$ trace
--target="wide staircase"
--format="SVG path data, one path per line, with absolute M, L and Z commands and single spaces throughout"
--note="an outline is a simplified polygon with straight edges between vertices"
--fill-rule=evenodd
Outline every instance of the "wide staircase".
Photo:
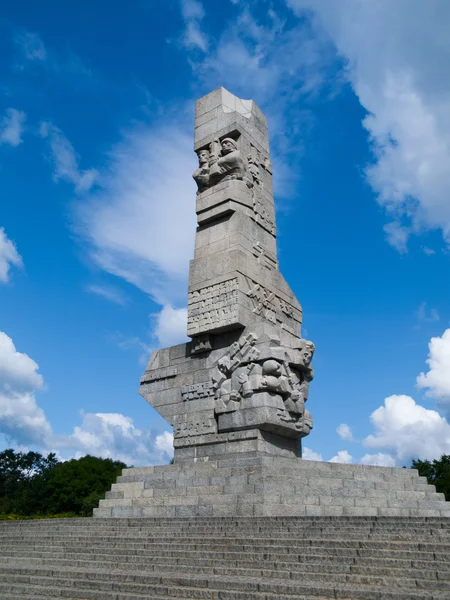
M 450 519 L 443 517 L 240 517 L 231 518 L 207 517 L 192 519 L 177 518 L 69 519 L 0 523 L 0 596 L 1 600 L 68 598 L 87 600 L 152 600 L 195 599 L 225 600 L 364 599 L 371 600 L 450 599 Z

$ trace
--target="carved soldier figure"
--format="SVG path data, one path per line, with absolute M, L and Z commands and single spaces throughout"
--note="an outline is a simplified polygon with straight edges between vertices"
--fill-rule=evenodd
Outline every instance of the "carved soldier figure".
M 246 172 L 245 165 L 237 146 L 236 141 L 231 138 L 225 138 L 221 142 L 217 139 L 212 142 L 211 147 L 211 153 L 209 161 L 211 183 L 216 185 L 219 181 L 236 180 L 243 180 Z
M 197 184 L 198 188 L 197 194 L 205 191 L 209 187 L 210 181 L 210 170 L 209 165 L 210 153 L 208 149 L 204 148 L 204 149 L 199 150 L 197 154 L 199 163 L 199 168 L 193 173 L 193 177 Z

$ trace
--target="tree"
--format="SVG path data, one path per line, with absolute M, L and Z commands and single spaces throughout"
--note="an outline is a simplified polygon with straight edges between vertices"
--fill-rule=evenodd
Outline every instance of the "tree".
M 429 461 L 413 460 L 412 463 L 412 467 L 418 470 L 420 475 L 426 477 L 429 483 L 436 486 L 437 492 L 444 493 L 447 501 L 450 501 L 450 455 L 444 455 L 438 460 Z
M 60 463 L 52 452 L 46 456 L 33 452 L 23 453 L 8 449 L 0 453 L 0 513 L 15 514 L 24 516 L 57 514 L 69 512 L 84 516 L 92 516 L 92 511 L 126 465 L 122 462 L 88 456 Z
M 46 499 L 46 484 L 51 472 L 59 462 L 53 452 L 45 456 L 35 452 L 26 453 L 16 452 L 12 449 L 7 449 L 0 453 L 0 512 L 13 512 L 25 515 L 39 513 L 45 509 Z
M 98 501 L 104 496 L 126 465 L 122 462 L 99 458 L 88 455 L 78 459 L 73 459 L 57 465 L 50 475 L 47 486 L 49 512 L 55 514 L 65 512 L 73 512 L 82 515 L 92 514 L 92 508 L 98 505 Z

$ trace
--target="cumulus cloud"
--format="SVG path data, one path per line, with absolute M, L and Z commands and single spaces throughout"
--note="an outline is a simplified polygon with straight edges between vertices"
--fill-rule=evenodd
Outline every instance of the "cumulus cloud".
M 353 441 L 353 435 L 351 429 L 348 425 L 343 423 L 338 426 L 336 430 L 340 438 L 345 441 Z
M 22 134 L 24 130 L 24 125 L 26 118 L 26 114 L 22 111 L 17 110 L 12 108 L 8 108 L 5 115 L 0 122 L 0 144 L 7 144 L 14 147 L 20 145 L 22 142 Z
M 441 337 L 434 337 L 430 340 L 429 347 L 429 357 L 426 361 L 430 370 L 426 373 L 421 372 L 417 379 L 417 384 L 419 388 L 428 388 L 427 395 L 438 400 L 439 403 L 448 408 L 450 405 L 450 329 L 447 329 Z
M 101 173 L 99 181 L 101 185 L 77 206 L 77 231 L 88 243 L 92 259 L 104 270 L 122 278 L 148 293 L 160 305 L 185 303 L 189 259 L 193 254 L 195 227 L 195 185 L 191 178 L 195 165 L 195 155 L 192 150 L 192 135 L 187 135 L 179 125 L 166 123 L 159 128 L 140 127 L 131 132 L 111 151 L 109 164 Z
M 361 459 L 359 464 L 376 466 L 393 467 L 397 466 L 396 461 L 391 455 L 379 452 L 375 454 L 365 454 Z
M 331 458 L 329 462 L 334 463 L 350 464 L 353 462 L 353 458 L 346 449 L 341 451 L 338 451 L 336 455 L 335 456 Z
M 0 227 L 0 283 L 8 283 L 10 278 L 10 269 L 12 265 L 20 269 L 23 265 L 22 258 L 21 258 L 13 241 L 9 239 L 3 227 Z
M 187 327 L 187 309 L 185 308 L 176 309 L 169 305 L 165 305 L 159 314 L 153 315 L 156 322 L 154 333 L 161 347 L 166 347 L 182 343 L 188 340 L 186 333 Z
M 172 437 L 168 431 L 154 437 L 150 432 L 137 428 L 131 418 L 119 413 L 81 413 L 81 424 L 75 427 L 72 433 L 64 435 L 56 435 L 42 408 L 37 403 L 35 393 L 44 387 L 43 377 L 38 373 L 38 364 L 27 355 L 17 351 L 11 338 L 0 331 L 0 431 L 10 443 L 18 447 L 37 447 L 42 451 L 56 451 L 66 456 L 80 456 L 88 454 L 121 460 L 127 464 L 141 465 L 163 463 L 174 454 L 170 448 Z
M 181 9 L 183 18 L 185 22 L 185 31 L 182 40 L 184 46 L 190 49 L 197 49 L 206 52 L 208 48 L 208 40 L 206 34 L 201 29 L 201 23 L 205 15 L 205 12 L 202 3 L 197 0 L 181 0 Z
M 80 170 L 79 165 L 79 159 L 71 143 L 59 128 L 48 122 L 42 122 L 39 131 L 40 135 L 43 139 L 47 140 L 49 148 L 48 157 L 53 169 L 53 178 L 55 182 L 62 180 L 73 184 L 77 193 L 87 192 L 93 185 L 97 177 L 96 169 Z
M 323 461 L 322 455 L 310 449 L 311 448 L 304 447 L 302 450 L 302 458 L 303 460 L 316 461 Z
M 386 451 L 395 457 L 396 461 L 402 463 L 414 458 L 425 459 L 433 459 L 450 453 L 450 423 L 436 411 L 428 409 L 416 403 L 414 399 L 405 395 L 394 395 L 385 399 L 384 405 L 375 410 L 370 417 L 375 433 L 368 436 L 363 443 L 367 447 Z
M 369 134 L 374 150 L 374 163 L 367 171 L 368 180 L 377 194 L 379 201 L 391 215 L 393 220 L 386 230 L 388 241 L 400 251 L 405 251 L 408 236 L 424 229 L 440 228 L 446 241 L 450 244 L 450 204 L 447 199 L 450 186 L 450 123 L 448 108 L 450 97 L 450 82 L 447 71 L 450 60 L 450 39 L 447 33 L 450 16 L 450 4 L 445 0 L 435 0 L 432 10 L 430 5 L 419 0 L 380 0 L 373 2 L 362 0 L 342 0 L 335 2 L 324 0 L 285 0 L 300 16 L 306 10 L 312 11 L 332 39 L 339 53 L 347 59 L 346 74 L 362 105 L 368 112 L 363 124 Z
M 156 436 L 155 443 L 155 448 L 160 451 L 164 455 L 171 459 L 172 459 L 174 454 L 173 441 L 173 434 L 167 431 L 166 431 L 161 434 Z
M 43 387 L 43 377 L 37 372 L 39 367 L 36 362 L 27 355 L 17 351 L 11 338 L 5 332 L 0 332 L 0 432 L 4 434 L 8 440 L 16 440 L 19 444 L 42 443 L 52 431 L 43 411 L 36 403 L 35 392 Z
M 134 464 L 143 464 L 151 462 L 153 457 L 151 452 L 153 445 L 150 434 L 135 427 L 132 419 L 119 413 L 82 413 L 82 422 L 80 426 L 76 426 L 72 434 L 67 436 L 61 436 L 57 439 L 60 448 L 65 448 L 75 453 L 77 457 L 89 454 L 105 458 L 113 458 L 124 462 L 129 465 Z
M 27 355 L 17 351 L 11 338 L 4 332 L 0 332 L 0 389 L 5 393 L 11 390 L 19 392 L 30 392 L 43 387 L 43 377 L 37 372 L 39 368 L 36 362 Z

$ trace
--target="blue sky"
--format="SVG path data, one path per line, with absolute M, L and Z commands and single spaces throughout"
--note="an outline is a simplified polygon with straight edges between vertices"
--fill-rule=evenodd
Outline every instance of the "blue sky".
M 193 148 L 193 113 L 195 99 L 222 85 L 241 98 L 253 98 L 268 116 L 274 171 L 280 265 L 304 309 L 304 335 L 316 342 L 315 373 L 308 404 L 316 426 L 305 442 L 307 458 L 404 466 L 413 458 L 434 458 L 450 451 L 450 308 L 449 304 L 450 184 L 450 40 L 450 6 L 446 0 L 339 0 L 230 0 L 202 2 L 198 0 L 144 0 L 126 3 L 61 2 L 19 1 L 4 8 L 0 17 L 0 439 L 1 446 L 58 452 L 62 458 L 90 453 L 120 458 L 131 464 L 165 463 L 171 456 L 171 429 L 137 393 L 139 378 L 152 349 L 185 341 L 188 261 L 193 256 L 195 186 L 190 176 L 197 163 Z

